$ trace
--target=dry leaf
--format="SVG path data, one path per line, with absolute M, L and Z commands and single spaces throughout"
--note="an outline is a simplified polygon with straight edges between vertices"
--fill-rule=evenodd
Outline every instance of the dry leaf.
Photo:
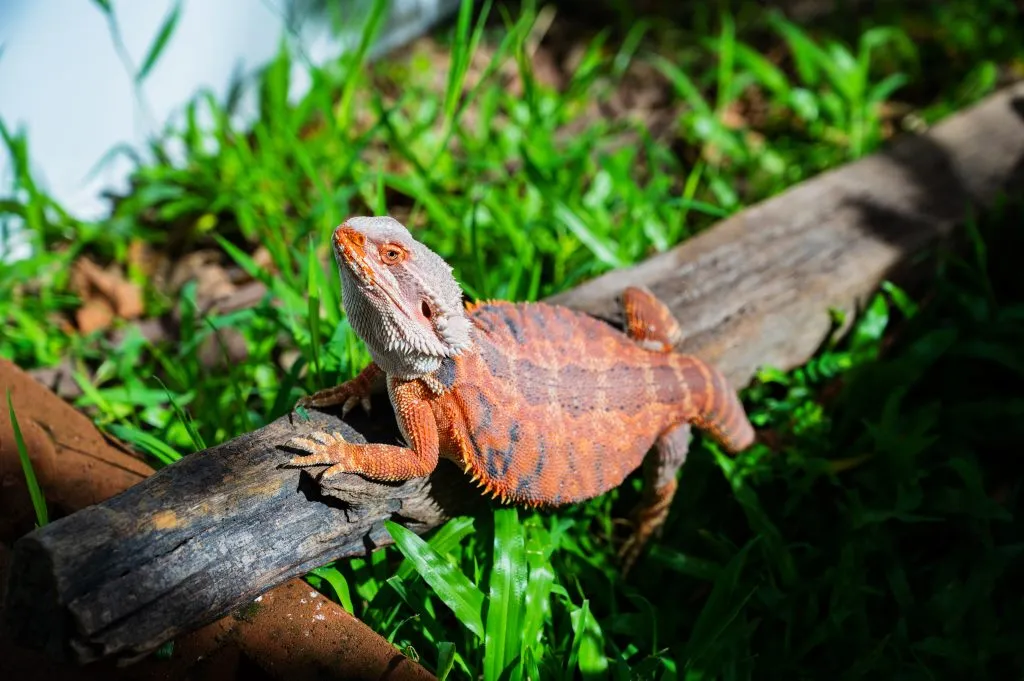
M 83 305 L 76 313 L 76 320 L 78 328 L 83 334 L 106 328 L 117 318 L 132 320 L 140 317 L 144 311 L 143 297 L 141 289 L 125 279 L 116 265 L 104 270 L 86 256 L 79 257 L 72 267 L 71 288 L 83 300 Z

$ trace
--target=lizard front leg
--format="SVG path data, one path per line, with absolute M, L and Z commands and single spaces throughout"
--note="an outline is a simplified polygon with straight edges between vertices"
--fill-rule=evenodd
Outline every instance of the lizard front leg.
M 346 415 L 357 403 L 361 403 L 366 412 L 370 412 L 370 395 L 374 382 L 383 372 L 375 363 L 371 362 L 354 378 L 335 387 L 321 390 L 298 400 L 297 405 L 304 407 L 328 407 L 342 404 L 342 416 Z
M 319 465 L 330 466 L 320 475 L 321 479 L 344 473 L 362 474 L 371 479 L 383 481 L 402 481 L 431 474 L 439 459 L 439 435 L 436 421 L 429 402 L 396 391 L 393 395 L 399 426 L 409 443 L 409 447 L 380 444 L 358 444 L 346 442 L 339 433 L 317 432 L 305 437 L 295 438 L 287 445 L 310 453 L 292 459 L 288 464 L 301 467 Z

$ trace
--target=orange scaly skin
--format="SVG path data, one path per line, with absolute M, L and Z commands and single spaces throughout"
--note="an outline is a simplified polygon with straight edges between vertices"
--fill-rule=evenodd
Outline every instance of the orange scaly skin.
M 595 497 L 619 485 L 642 461 L 659 436 L 679 423 L 692 422 L 712 432 L 728 449 L 741 449 L 753 435 L 741 407 L 721 375 L 694 357 L 647 350 L 604 322 L 562 307 L 538 303 L 487 302 L 472 309 L 470 316 L 476 330 L 476 351 L 455 358 L 450 390 L 435 396 L 424 385 L 418 397 L 430 404 L 437 424 L 442 455 L 449 456 L 501 500 L 532 505 L 562 505 Z
M 645 289 L 629 288 L 623 295 L 626 333 L 585 314 L 550 304 L 488 301 L 466 307 L 470 345 L 442 359 L 435 370 L 413 377 L 394 377 L 372 363 L 356 379 L 306 398 L 303 403 L 320 406 L 343 403 L 347 409 L 367 396 L 372 379 L 384 372 L 398 423 L 409 447 L 379 444 L 356 445 L 324 432 L 295 440 L 292 445 L 311 453 L 291 461 L 301 466 L 330 464 L 323 476 L 349 472 L 381 480 L 403 480 L 430 474 L 440 457 L 450 458 L 496 498 L 527 506 L 555 506 L 591 499 L 617 486 L 645 461 L 645 495 L 635 512 L 635 530 L 621 554 L 626 571 L 648 540 L 663 525 L 676 490 L 676 473 L 685 459 L 691 424 L 707 432 L 731 453 L 747 448 L 755 435 L 736 395 L 720 372 L 693 356 L 670 350 L 681 336 L 678 323 L 664 305 Z M 364 235 L 345 236 L 345 224 L 335 234 L 339 258 L 357 258 L 352 270 L 367 272 L 377 266 L 364 252 Z M 436 317 L 433 312 L 424 316 L 424 325 Z M 353 239 L 361 253 L 353 257 Z

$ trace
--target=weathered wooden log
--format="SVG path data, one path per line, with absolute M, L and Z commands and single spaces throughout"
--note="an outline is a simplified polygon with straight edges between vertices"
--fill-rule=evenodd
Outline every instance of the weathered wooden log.
M 118 668 L 116 659 L 102 660 L 85 668 L 11 643 L 4 627 L 0 627 L 0 678 L 24 679 L 31 676 L 78 681 L 161 681 L 187 678 L 193 681 L 222 681 L 227 678 L 249 678 L 256 667 L 266 676 L 289 681 L 340 679 L 376 679 L 429 681 L 435 677 L 335 603 L 319 596 L 299 577 L 268 590 L 239 617 L 229 615 L 175 638 L 174 654 L 168 660 L 153 656 L 129 667 Z M 106 441 L 91 421 L 12 363 L 0 358 L 0 394 L 10 391 L 23 437 L 51 514 L 70 513 L 103 502 L 156 472 L 140 460 Z M 4 610 L 10 553 L 8 544 L 32 528 L 18 529 L 33 512 L 28 492 L 17 484 L 23 476 L 7 411 L 0 408 L 0 476 L 3 493 L 0 497 L 0 611 Z
M 80 660 L 142 654 L 177 634 L 221 616 L 264 591 L 319 564 L 389 541 L 381 522 L 392 517 L 421 533 L 480 501 L 455 468 L 444 463 L 430 479 L 385 486 L 352 477 L 326 499 L 308 477 L 281 465 L 290 455 L 279 448 L 287 439 L 315 428 L 337 429 L 352 438 L 357 433 L 330 415 L 314 412 L 312 423 L 283 419 L 228 443 L 188 457 L 107 502 L 83 510 L 21 538 L 14 550 L 7 619 L 20 641 Z M 686 337 L 681 347 L 719 365 L 737 386 L 745 384 L 759 364 L 790 368 L 810 357 L 829 331 L 829 307 L 852 310 L 900 265 L 953 228 L 973 203 L 987 204 L 1019 170 L 1024 157 L 1023 84 L 1018 84 L 943 122 L 925 136 L 904 140 L 891 149 L 822 175 L 728 219 L 703 234 L 636 267 L 603 276 L 552 300 L 613 320 L 618 316 L 615 299 L 626 284 L 645 284 L 666 301 L 682 321 Z M 376 404 L 374 424 L 394 428 L 387 403 Z
M 821 174 L 778 195 L 742 211 L 676 247 L 628 268 L 610 272 L 550 299 L 615 322 L 621 318 L 615 297 L 626 285 L 645 284 L 679 316 L 685 337 L 681 347 L 722 368 L 734 386 L 746 385 L 760 365 L 789 369 L 806 362 L 830 330 L 829 307 L 855 313 L 886 277 L 909 264 L 910 259 L 962 221 L 971 205 L 984 206 L 1010 184 L 1021 180 L 1024 147 L 1024 83 L 1018 83 L 945 120 L 923 135 L 904 138 L 891 148 Z
M 280 448 L 292 437 L 319 429 L 337 430 L 358 443 L 366 440 L 352 427 L 331 415 L 311 410 L 308 421 L 292 414 L 219 446 L 186 457 L 105 502 L 84 509 L 29 534 L 15 542 L 8 596 L 7 623 L 16 642 L 84 662 L 110 656 L 130 658 L 149 651 L 180 633 L 216 619 L 284 581 L 338 557 L 362 554 L 390 540 L 382 521 L 393 517 L 420 533 L 482 500 L 451 464 L 440 466 L 433 476 L 399 485 L 373 482 L 352 475 L 323 491 L 310 476 L 283 464 L 295 453 Z M 376 401 L 373 410 L 387 414 L 390 406 L 385 399 Z M 377 429 L 386 442 L 388 427 Z

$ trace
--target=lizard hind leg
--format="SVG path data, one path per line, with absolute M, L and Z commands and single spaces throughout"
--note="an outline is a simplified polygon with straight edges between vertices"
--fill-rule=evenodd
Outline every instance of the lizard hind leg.
M 659 438 L 652 452 L 644 460 L 643 496 L 632 513 L 633 531 L 621 548 L 618 555 L 623 576 L 627 574 L 651 538 L 660 533 L 667 518 L 677 487 L 676 473 L 685 461 L 691 433 L 690 423 L 682 423 L 674 426 Z M 628 336 L 643 347 L 656 351 L 669 353 L 683 336 L 677 320 L 665 304 L 644 287 L 629 287 L 623 292 L 622 303 Z
M 671 428 L 657 440 L 654 450 L 644 459 L 642 497 L 632 513 L 633 531 L 618 552 L 621 572 L 625 578 L 651 538 L 660 535 L 670 510 L 678 485 L 676 474 L 685 461 L 691 434 L 690 423 L 681 423 Z
M 622 298 L 622 305 L 625 318 L 626 334 L 643 347 L 656 351 L 669 352 L 682 338 L 681 328 L 677 320 L 665 304 L 660 300 L 646 287 L 632 286 L 625 289 Z

